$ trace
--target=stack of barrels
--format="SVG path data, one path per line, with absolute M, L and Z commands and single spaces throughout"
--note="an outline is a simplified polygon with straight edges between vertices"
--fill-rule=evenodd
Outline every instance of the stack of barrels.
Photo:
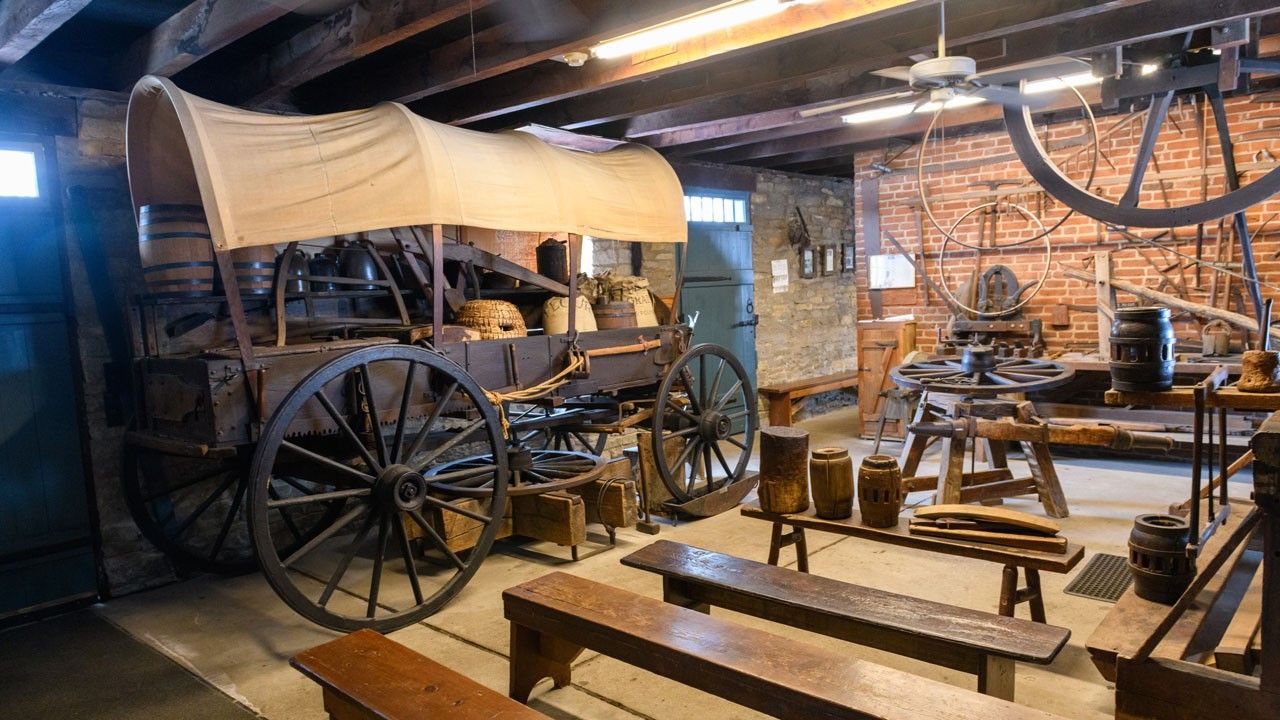
M 141 206 L 139 213 L 139 250 L 143 272 L 149 294 L 158 297 L 197 297 L 212 296 L 222 292 L 214 256 L 211 233 L 203 206 L 183 204 L 152 204 Z M 240 292 L 244 294 L 265 294 L 271 291 L 275 265 L 274 248 L 269 245 L 233 250 L 231 256 Z
M 837 520 L 853 516 L 855 484 L 852 458 L 846 449 L 833 447 L 818 448 L 809 453 L 807 431 L 790 427 L 770 427 L 761 430 L 761 447 L 759 501 L 762 511 L 782 515 L 808 511 L 812 499 L 815 515 L 820 518 Z M 896 460 L 890 456 L 872 455 L 863 458 L 858 474 L 856 494 L 861 522 L 872 527 L 892 527 L 897 525 L 902 501 L 901 474 Z

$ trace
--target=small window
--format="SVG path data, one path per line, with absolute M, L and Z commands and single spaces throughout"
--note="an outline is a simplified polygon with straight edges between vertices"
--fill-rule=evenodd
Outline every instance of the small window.
M 726 223 L 733 223 L 744 224 L 749 222 L 749 214 L 747 200 L 743 198 L 729 197 L 713 195 L 684 195 L 684 203 L 687 222 Z
M 27 150 L 4 149 L 0 147 L 0 197 L 23 198 L 38 198 L 40 194 L 36 152 Z

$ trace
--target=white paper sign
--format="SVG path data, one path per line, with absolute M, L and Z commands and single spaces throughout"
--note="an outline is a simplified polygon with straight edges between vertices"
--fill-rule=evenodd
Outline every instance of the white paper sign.
M 788 266 L 788 260 L 784 258 L 771 261 L 771 274 L 775 277 L 785 277 L 789 275 Z
M 907 256 L 899 254 L 870 255 L 868 266 L 869 289 L 913 288 L 916 284 L 916 270 Z
M 789 287 L 789 277 L 786 275 L 772 277 L 772 289 L 774 294 L 787 292 Z

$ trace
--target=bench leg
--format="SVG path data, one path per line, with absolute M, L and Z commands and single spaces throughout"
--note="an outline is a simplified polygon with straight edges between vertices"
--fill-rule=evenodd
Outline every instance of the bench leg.
M 768 404 L 769 422 L 771 426 L 790 427 L 792 420 L 792 410 L 791 397 L 788 393 L 787 395 L 771 395 L 768 399 Z
M 696 600 L 690 597 L 696 593 L 696 589 L 693 585 L 675 578 L 663 577 L 663 599 L 667 603 L 694 610 L 706 614 L 710 614 L 710 604 Z
M 984 694 L 1010 701 L 1014 701 L 1015 664 L 1013 660 L 1006 658 L 991 656 L 986 656 L 983 660 L 978 675 L 978 691 Z
M 566 687 L 571 681 L 571 664 L 583 651 L 582 647 L 553 636 L 547 635 L 512 622 L 511 627 L 509 690 L 510 697 L 522 703 L 527 703 L 534 686 L 544 678 L 551 677 L 556 688 Z
M 792 545 L 796 545 L 797 568 L 800 572 L 809 573 L 807 550 L 807 544 L 804 529 L 800 527 L 793 527 L 791 531 L 784 534 L 782 531 L 783 523 L 775 522 L 772 527 L 771 542 L 768 560 L 768 564 L 778 566 L 781 548 Z
M 999 609 L 999 614 L 1014 618 L 1016 606 L 1024 602 L 1029 603 L 1031 616 L 1035 622 L 1047 623 L 1038 570 L 1030 568 L 1025 568 L 1026 587 L 1019 588 L 1018 565 L 1006 565 L 1003 569 Z

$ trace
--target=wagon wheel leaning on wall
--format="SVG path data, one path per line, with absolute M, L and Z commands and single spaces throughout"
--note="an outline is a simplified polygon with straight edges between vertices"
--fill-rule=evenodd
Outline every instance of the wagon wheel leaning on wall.
M 663 483 L 678 502 L 686 502 L 711 493 L 745 477 L 758 426 L 756 396 L 749 377 L 740 361 L 728 349 L 712 344 L 698 344 L 677 359 L 660 384 L 654 410 L 651 439 L 655 467 Z
M 256 570 L 257 563 L 247 525 L 247 473 L 251 450 L 226 448 L 229 452 L 202 456 L 177 454 L 127 440 L 124 447 L 122 474 L 123 493 L 129 510 L 144 536 L 181 568 L 226 575 L 235 575 Z M 324 504 L 321 512 L 296 517 L 287 507 L 276 508 L 271 514 L 272 534 L 284 548 L 297 548 L 337 518 L 342 503 Z M 271 492 L 278 494 L 282 488 L 273 485 Z
M 1247 81 L 1251 72 L 1280 72 L 1280 61 L 1239 57 L 1239 46 L 1222 48 L 1220 55 L 1213 55 L 1206 49 L 1169 56 L 1160 68 L 1145 74 L 1136 74 L 1131 67 L 1122 77 L 1104 79 L 1103 95 L 1125 103 L 1135 100 L 1150 101 L 1145 113 L 1142 136 L 1119 199 L 1100 196 L 1072 181 L 1047 160 L 1045 150 L 1033 130 L 1030 109 L 1006 105 L 1003 113 L 1013 148 L 1029 173 L 1047 193 L 1070 208 L 1105 223 L 1125 227 L 1170 228 L 1202 224 L 1231 214 L 1242 251 L 1243 273 L 1253 280 L 1248 287 L 1256 313 L 1261 317 L 1262 303 L 1244 210 L 1280 193 L 1280 166 L 1271 166 L 1245 186 L 1240 183 L 1241 168 L 1236 161 L 1236 142 L 1231 133 L 1220 81 L 1225 78 L 1233 89 Z M 1158 165 L 1156 151 L 1161 130 L 1166 125 L 1173 97 L 1190 92 L 1211 109 L 1221 158 L 1222 190 L 1213 197 L 1207 182 L 1203 184 L 1197 201 L 1178 205 L 1164 191 L 1164 180 L 1160 178 L 1162 207 L 1140 207 L 1141 195 L 1148 180 L 1148 167 Z
M 506 446 L 499 414 L 479 385 L 459 366 L 434 352 L 414 346 L 386 345 L 359 349 L 321 365 L 291 390 L 264 428 L 250 468 L 250 521 L 256 553 L 269 584 L 291 608 L 318 624 L 345 632 L 365 627 L 385 632 L 408 625 L 434 613 L 463 588 L 484 560 L 501 525 L 506 505 L 508 473 Z M 335 500 L 344 504 L 340 517 L 298 549 L 282 547 L 269 530 L 270 513 L 281 506 L 306 511 Z M 475 481 L 476 467 L 427 477 L 437 466 L 480 450 L 492 458 L 487 487 Z M 274 497 L 270 488 L 284 482 L 292 492 Z

